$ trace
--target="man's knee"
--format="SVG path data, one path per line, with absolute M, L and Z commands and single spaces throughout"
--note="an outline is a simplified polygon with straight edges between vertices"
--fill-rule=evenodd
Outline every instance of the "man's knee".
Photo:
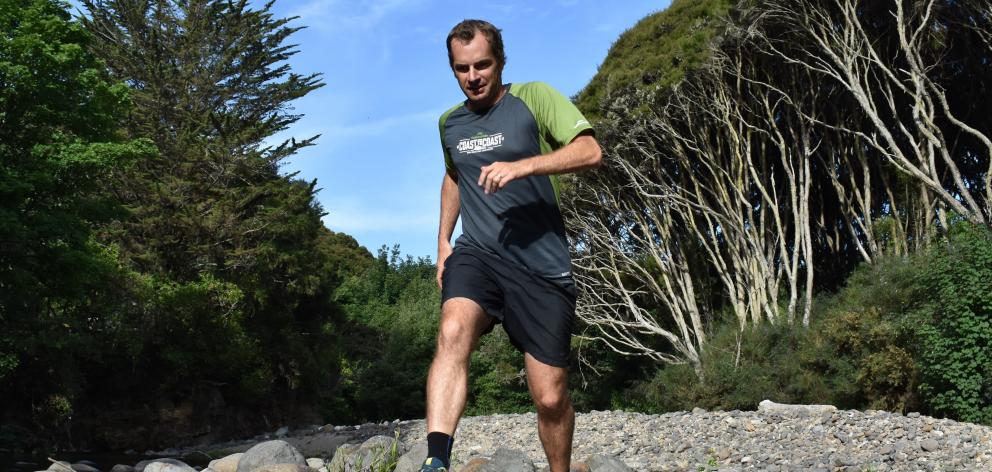
M 440 324 L 438 335 L 438 348 L 444 350 L 463 350 L 471 344 L 471 331 L 469 326 L 465 323 L 459 320 L 446 320 Z
M 465 299 L 452 299 L 444 303 L 442 310 L 442 315 L 437 338 L 438 353 L 468 356 L 481 334 L 481 325 L 487 321 L 485 313 L 475 302 Z
M 534 402 L 539 414 L 549 414 L 556 415 L 565 413 L 571 405 L 567 391 L 561 391 L 553 389 L 544 392 L 536 393 L 534 397 Z

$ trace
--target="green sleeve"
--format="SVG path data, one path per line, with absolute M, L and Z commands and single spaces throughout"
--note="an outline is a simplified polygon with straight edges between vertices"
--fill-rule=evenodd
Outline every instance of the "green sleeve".
M 511 92 L 525 103 L 534 115 L 543 137 L 547 139 L 554 150 L 569 144 L 581 132 L 592 129 L 590 124 L 574 104 L 559 92 L 544 82 L 530 82 L 512 86 Z
M 455 167 L 449 151 L 445 145 L 444 136 L 445 122 L 450 114 L 463 105 L 459 104 L 451 108 L 441 115 L 438 124 L 442 150 L 444 155 L 445 165 L 446 170 L 451 173 L 455 172 Z

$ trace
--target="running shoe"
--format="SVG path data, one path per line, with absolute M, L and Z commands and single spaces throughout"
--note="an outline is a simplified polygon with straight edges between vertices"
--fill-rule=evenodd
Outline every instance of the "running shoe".
M 441 460 L 433 457 L 428 457 L 418 472 L 447 472 L 447 468 L 446 468 Z

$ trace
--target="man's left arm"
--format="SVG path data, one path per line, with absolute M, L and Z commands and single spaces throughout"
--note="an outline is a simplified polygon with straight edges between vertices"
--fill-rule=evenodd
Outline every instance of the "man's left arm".
M 478 183 L 488 193 L 492 193 L 504 187 L 511 181 L 533 175 L 544 175 L 568 173 L 600 166 L 602 155 L 601 149 L 590 129 L 579 134 L 568 144 L 552 152 L 512 162 L 498 162 L 482 167 Z

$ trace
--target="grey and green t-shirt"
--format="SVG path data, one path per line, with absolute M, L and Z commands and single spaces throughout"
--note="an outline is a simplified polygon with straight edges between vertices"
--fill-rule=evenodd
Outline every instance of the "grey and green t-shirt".
M 571 276 L 571 262 L 559 205 L 559 184 L 556 176 L 531 176 L 509 182 L 504 188 L 492 194 L 486 194 L 478 182 L 482 167 L 498 161 L 508 162 L 548 153 L 569 143 L 580 133 L 591 128 L 590 124 L 570 101 L 544 82 L 507 85 L 508 91 L 494 106 L 486 110 L 471 111 L 462 103 L 445 112 L 438 121 L 446 168 L 457 175 L 463 234 L 455 241 L 455 246 L 469 246 L 489 252 L 553 281 Z

